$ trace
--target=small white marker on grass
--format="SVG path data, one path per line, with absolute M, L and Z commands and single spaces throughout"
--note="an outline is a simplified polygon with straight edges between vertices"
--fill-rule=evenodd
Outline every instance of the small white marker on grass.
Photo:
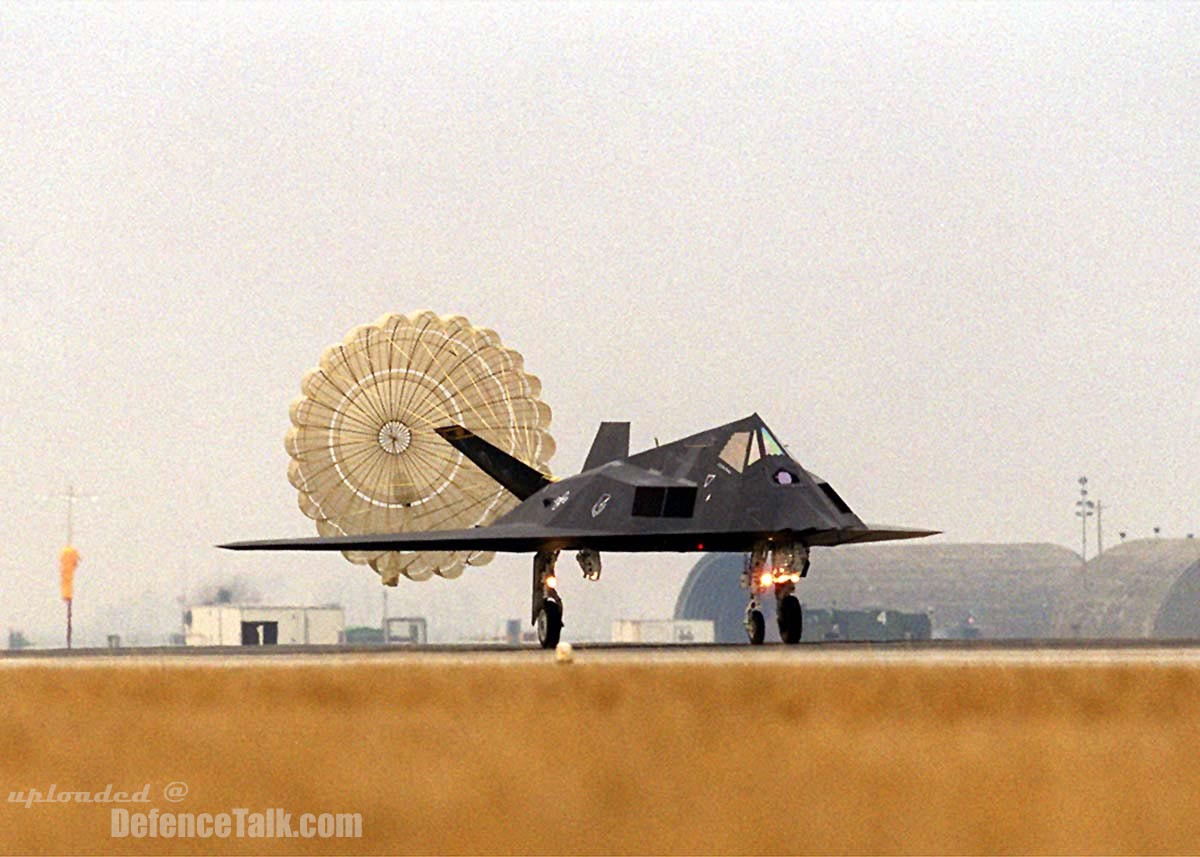
M 561 664 L 572 663 L 574 658 L 573 653 L 573 649 L 570 643 L 564 641 L 557 644 L 556 651 L 556 661 Z

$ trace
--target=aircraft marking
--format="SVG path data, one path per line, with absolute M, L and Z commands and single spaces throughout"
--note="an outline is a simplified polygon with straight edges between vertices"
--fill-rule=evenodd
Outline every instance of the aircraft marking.
M 591 515 L 594 519 L 604 512 L 611 498 L 611 494 L 604 493 L 593 506 L 591 510 Z
M 562 507 L 566 503 L 568 502 L 570 496 L 570 492 L 569 490 L 554 498 L 550 505 L 551 511 L 555 511 Z

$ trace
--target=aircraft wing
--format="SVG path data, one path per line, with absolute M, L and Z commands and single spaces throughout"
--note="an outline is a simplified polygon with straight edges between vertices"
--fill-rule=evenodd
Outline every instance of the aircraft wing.
M 941 534 L 941 531 L 923 529 L 905 528 L 883 525 L 869 524 L 863 529 L 829 530 L 805 540 L 811 546 L 833 546 L 847 544 L 901 540 L 920 538 Z
M 556 534 L 546 528 L 512 525 L 450 530 L 438 530 L 372 535 L 358 535 L 246 541 L 223 544 L 218 547 L 233 550 L 369 551 L 479 550 L 522 553 L 533 552 L 566 538 L 567 534 Z
M 800 531 L 786 534 L 755 531 L 713 531 L 679 530 L 636 533 L 592 530 L 582 531 L 540 526 L 514 524 L 454 530 L 439 530 L 390 534 L 300 538 L 234 542 L 219 546 L 231 550 L 370 551 L 475 550 L 517 553 L 529 553 L 541 550 L 592 549 L 600 551 L 629 552 L 692 552 L 699 551 L 738 552 L 751 550 L 756 542 L 771 536 L 787 536 L 812 546 L 831 546 L 843 544 L 917 538 L 934 535 L 939 531 L 880 527 L 853 529 Z

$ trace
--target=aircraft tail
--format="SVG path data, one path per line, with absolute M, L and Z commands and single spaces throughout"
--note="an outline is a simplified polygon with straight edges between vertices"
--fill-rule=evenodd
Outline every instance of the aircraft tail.
M 550 479 L 525 463 L 483 440 L 464 427 L 457 425 L 450 425 L 433 429 L 441 436 L 501 485 L 523 501 L 550 483 Z
M 612 461 L 629 457 L 630 422 L 602 422 L 598 430 L 582 470 L 587 471 Z

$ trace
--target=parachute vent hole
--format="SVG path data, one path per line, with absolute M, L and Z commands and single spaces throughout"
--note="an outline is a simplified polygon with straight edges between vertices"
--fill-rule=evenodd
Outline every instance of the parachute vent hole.
M 412 438 L 412 432 L 404 423 L 397 420 L 390 420 L 381 427 L 378 437 L 379 445 L 388 453 L 394 455 L 400 454 L 407 450 L 411 444 Z

